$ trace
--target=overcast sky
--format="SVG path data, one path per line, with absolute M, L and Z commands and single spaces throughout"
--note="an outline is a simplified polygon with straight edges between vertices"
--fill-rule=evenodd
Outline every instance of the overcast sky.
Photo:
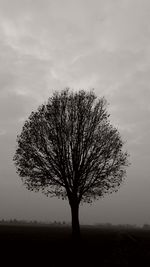
M 12 159 L 15 152 L 16 136 L 21 131 L 24 121 L 30 114 L 34 110 L 50 96 L 54 90 L 60 90 L 68 86 L 77 90 L 81 88 L 87 89 L 94 88 L 98 97 L 105 96 L 109 103 L 109 111 L 111 115 L 111 121 L 119 130 L 126 143 L 125 148 L 130 154 L 130 161 L 132 165 L 128 168 L 126 180 L 118 192 L 90 205 L 84 205 L 80 211 L 80 217 L 81 223 L 109 222 L 114 223 L 130 223 L 139 224 L 150 223 L 150 0 L 32 0 L 0 0 L 0 219 L 7 219 L 14 218 L 18 219 L 55 220 L 70 220 L 70 210 L 67 202 L 47 197 L 39 193 L 29 192 L 22 184 L 21 180 L 17 175 Z

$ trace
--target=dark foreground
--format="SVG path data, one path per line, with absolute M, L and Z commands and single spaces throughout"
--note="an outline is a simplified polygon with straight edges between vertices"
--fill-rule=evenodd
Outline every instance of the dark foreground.
M 130 230 L 112 229 L 101 229 L 94 227 L 81 227 L 82 237 L 80 243 L 74 244 L 71 240 L 71 231 L 70 227 L 64 226 L 59 227 L 55 226 L 14 226 L 0 225 L 0 249 L 1 261 L 4 260 L 4 266 L 10 265 L 17 266 L 34 266 L 38 265 L 55 267 L 60 266 L 80 266 L 92 266 L 90 267 L 99 266 L 145 266 L 150 266 L 150 230 L 134 229 Z

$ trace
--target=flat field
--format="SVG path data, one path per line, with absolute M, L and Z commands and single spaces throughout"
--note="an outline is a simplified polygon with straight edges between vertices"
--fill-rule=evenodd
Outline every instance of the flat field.
M 150 267 L 150 230 L 136 229 L 122 229 L 118 228 L 112 229 L 95 227 L 81 226 L 81 241 L 77 243 L 72 242 L 71 237 L 71 228 L 68 226 L 53 226 L 39 225 L 35 226 L 31 225 L 0 225 L 0 250 L 1 260 L 3 259 L 6 266 L 8 262 L 10 265 L 20 266 L 24 265 L 29 266 L 37 266 L 37 264 L 41 266 L 49 266 L 53 267 L 62 266 L 86 266 L 96 267 L 99 266 L 137 266 Z

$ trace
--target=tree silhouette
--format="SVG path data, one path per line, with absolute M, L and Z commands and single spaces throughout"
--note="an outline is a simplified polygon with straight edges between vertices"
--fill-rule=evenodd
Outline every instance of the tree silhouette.
M 103 196 L 107 193 L 111 193 L 117 191 L 126 173 L 125 168 L 128 164 L 128 153 L 122 151 L 123 142 L 117 129 L 112 126 L 109 120 L 109 115 L 107 112 L 107 100 L 103 97 L 98 99 L 93 91 L 88 91 L 81 90 L 75 93 L 68 88 L 59 92 L 55 91 L 52 96 L 48 99 L 47 103 L 40 106 L 37 111 L 33 112 L 25 122 L 21 134 L 17 136 L 17 148 L 13 159 L 17 168 L 17 172 L 22 178 L 22 180 L 29 190 L 40 191 L 48 195 L 60 197 L 63 199 L 68 199 L 71 208 L 72 222 L 72 233 L 75 238 L 80 237 L 79 212 L 79 206 L 81 202 L 89 202 Z

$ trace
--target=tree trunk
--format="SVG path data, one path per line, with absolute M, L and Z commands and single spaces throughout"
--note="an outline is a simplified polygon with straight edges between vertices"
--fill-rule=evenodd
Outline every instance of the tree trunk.
M 80 238 L 80 231 L 79 216 L 79 204 L 75 202 L 70 204 L 71 208 L 72 224 L 72 236 L 73 240 L 79 240 Z

